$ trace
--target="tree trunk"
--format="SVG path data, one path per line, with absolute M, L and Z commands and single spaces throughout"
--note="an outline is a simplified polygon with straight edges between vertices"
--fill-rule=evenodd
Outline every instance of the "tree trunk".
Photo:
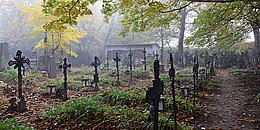
M 179 35 L 178 48 L 178 57 L 179 55 L 178 60 L 179 58 L 178 63 L 182 68 L 184 66 L 183 51 L 184 36 L 185 28 L 185 23 L 186 17 L 188 12 L 187 12 L 186 8 L 184 8 L 182 14 L 182 16 L 180 22 L 180 31 Z

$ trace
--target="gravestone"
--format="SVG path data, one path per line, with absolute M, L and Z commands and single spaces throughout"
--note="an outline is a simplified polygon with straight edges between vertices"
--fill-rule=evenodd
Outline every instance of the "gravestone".
M 45 54 L 40 56 L 39 57 L 39 63 L 38 61 L 39 69 L 42 71 L 46 71 L 47 73 L 49 68 L 50 56 Z
M 1 43 L 0 48 L 0 60 L 1 58 L 0 63 L 0 70 L 5 69 L 6 66 L 5 66 L 9 59 L 9 44 L 5 42 L 6 43 Z
M 56 69 L 57 65 L 56 67 L 55 57 L 51 56 L 50 57 L 49 62 L 49 66 L 47 67 L 49 67 L 48 71 L 49 69 L 48 74 L 48 78 L 56 78 L 57 76 L 57 70 Z

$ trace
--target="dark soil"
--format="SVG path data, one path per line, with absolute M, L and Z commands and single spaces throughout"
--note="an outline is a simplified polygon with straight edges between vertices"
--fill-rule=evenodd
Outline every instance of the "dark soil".
M 200 92 L 198 97 L 198 101 L 201 102 L 201 105 L 203 112 L 194 118 L 194 129 L 218 129 L 231 130 L 229 129 L 238 130 L 253 130 L 260 129 L 260 103 L 255 99 L 257 94 L 260 93 L 260 75 L 244 75 L 240 74 L 235 76 L 231 75 L 227 69 L 218 69 L 216 74 L 213 78 L 214 85 L 208 87 L 204 89 L 204 92 Z M 196 104 L 199 105 L 199 103 Z

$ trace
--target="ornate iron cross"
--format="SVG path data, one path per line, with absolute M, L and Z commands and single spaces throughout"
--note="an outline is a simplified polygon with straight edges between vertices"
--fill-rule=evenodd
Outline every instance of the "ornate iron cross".
M 63 64 L 59 65 L 59 68 L 62 69 L 63 69 L 64 79 L 64 88 L 63 92 L 64 90 L 63 100 L 67 100 L 68 99 L 67 94 L 67 68 L 70 68 L 71 66 L 72 65 L 67 63 L 67 58 L 64 58 L 63 60 Z
M 22 97 L 22 67 L 23 69 L 25 68 L 24 64 L 28 64 L 27 65 L 31 62 L 30 61 L 27 57 L 26 59 L 25 56 L 22 56 L 22 51 L 20 50 L 18 50 L 16 54 L 16 57 L 14 57 L 14 60 L 10 60 L 8 63 L 9 66 L 13 66 L 14 64 L 14 69 L 18 69 L 18 87 L 19 99 L 23 98 Z

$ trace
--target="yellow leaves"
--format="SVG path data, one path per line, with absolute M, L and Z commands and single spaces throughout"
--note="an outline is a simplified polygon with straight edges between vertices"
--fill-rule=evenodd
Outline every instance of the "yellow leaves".
M 235 44 L 231 46 L 231 49 L 235 51 L 235 53 L 239 54 L 240 56 L 242 52 L 244 52 L 249 48 L 253 46 L 253 43 L 235 43 Z
M 56 20 L 57 18 L 56 16 L 46 15 L 42 12 L 42 10 L 41 5 L 37 5 L 30 7 L 25 6 L 20 4 L 16 4 L 17 8 L 18 7 L 22 13 L 27 14 L 28 18 L 27 19 L 28 24 L 30 24 L 34 29 L 35 30 L 40 30 L 45 31 L 45 29 L 43 28 L 46 23 Z
M 26 14 L 28 17 L 27 22 L 33 27 L 34 31 L 34 32 L 30 33 L 30 37 L 36 37 L 43 34 L 43 33 L 47 31 L 47 41 L 48 42 L 44 43 L 43 38 L 39 41 L 35 47 L 35 49 L 46 49 L 61 51 L 65 52 L 71 55 L 76 57 L 78 55 L 67 48 L 73 42 L 79 43 L 80 42 L 78 39 L 85 36 L 85 32 L 82 32 L 76 29 L 71 26 L 64 24 L 65 20 L 69 18 L 69 16 L 60 14 L 61 13 L 65 10 L 69 8 L 69 6 L 66 8 L 59 8 L 55 7 L 53 13 L 56 13 L 56 16 L 52 15 L 47 15 L 43 12 L 42 7 L 41 5 L 37 5 L 30 7 L 25 6 L 20 4 L 16 4 L 16 6 L 20 9 L 22 13 Z M 69 19 L 71 24 L 75 24 L 81 20 L 83 19 L 76 20 L 74 19 Z M 84 14 L 90 14 L 91 10 L 87 9 L 82 12 L 82 16 Z M 59 2 L 73 2 L 73 0 L 59 0 Z M 72 12 L 75 13 L 79 13 L 77 9 L 73 8 Z M 63 17 L 67 17 L 68 18 L 60 19 L 59 15 Z M 57 6 L 59 7 L 63 5 L 62 4 Z M 49 2 L 52 0 L 49 0 L 45 2 Z
M 121 7 L 124 8 L 129 8 L 133 6 L 132 0 L 122 0 Z

